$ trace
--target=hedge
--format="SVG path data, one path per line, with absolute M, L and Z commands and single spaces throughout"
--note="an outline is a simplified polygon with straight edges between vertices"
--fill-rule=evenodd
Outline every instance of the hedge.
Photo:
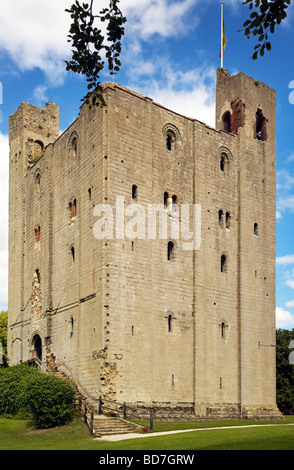
M 33 368 L 23 365 L 18 365 L 0 370 L 0 414 L 8 414 L 15 415 L 19 413 L 30 413 L 37 428 L 47 428 L 64 424 L 72 419 L 74 408 L 73 400 L 74 400 L 75 391 L 71 384 L 57 377 L 44 374 Z

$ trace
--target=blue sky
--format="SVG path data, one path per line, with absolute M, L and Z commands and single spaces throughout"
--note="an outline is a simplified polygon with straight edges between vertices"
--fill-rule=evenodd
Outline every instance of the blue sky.
M 114 81 L 150 97 L 165 106 L 184 115 L 195 118 L 214 126 L 216 69 L 220 66 L 220 0 L 121 0 L 120 7 L 128 19 L 121 58 L 122 68 L 117 76 L 101 75 L 101 81 Z M 80 102 L 86 91 L 85 79 L 66 71 L 64 61 L 70 57 L 70 44 L 66 41 L 71 17 L 63 10 L 70 7 L 72 0 L 1 0 L 0 34 L 0 192 L 1 227 L 0 236 L 0 309 L 7 309 L 8 235 L 8 117 L 15 112 L 22 101 L 27 101 L 41 107 L 45 106 L 46 101 L 52 101 L 60 105 L 60 130 L 65 130 L 78 115 Z M 227 42 L 224 58 L 224 66 L 232 74 L 243 72 L 266 83 L 277 91 L 277 254 L 276 301 L 277 327 L 294 328 L 294 125 L 294 70 L 293 66 L 294 24 L 294 8 L 292 3 L 288 11 L 288 18 L 278 29 L 271 39 L 272 51 L 256 61 L 251 61 L 254 43 L 238 31 L 249 15 L 248 7 L 243 5 L 241 0 L 224 0 L 224 13 Z M 106 6 L 108 0 L 95 0 L 97 11 Z M 1 101 L 1 87 L 4 93 Z

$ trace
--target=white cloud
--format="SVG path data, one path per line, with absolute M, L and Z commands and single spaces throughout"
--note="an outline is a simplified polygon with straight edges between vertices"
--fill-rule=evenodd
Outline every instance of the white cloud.
M 279 328 L 289 328 L 294 327 L 294 315 L 293 315 L 282 307 L 277 307 L 276 310 L 276 327 Z
M 126 27 L 131 34 L 135 33 L 139 34 L 141 38 L 145 40 L 158 33 L 161 37 L 175 37 L 183 34 L 187 34 L 188 30 L 197 26 L 199 22 L 199 18 L 193 12 L 192 7 L 196 5 L 200 1 L 196 0 L 168 1 L 167 0 L 121 0 L 121 9 L 128 19 L 128 23 Z M 190 15 L 190 22 L 186 21 Z M 193 15 L 193 21 L 191 21 L 191 15 Z
M 294 289 L 294 279 L 288 279 L 285 283 L 287 286 L 293 289 Z
M 69 29 L 71 19 L 69 13 L 65 13 L 65 8 L 67 8 L 72 4 L 67 0 L 52 0 L 49 2 L 41 2 L 38 0 L 16 0 L 1 3 L 0 29 L 0 48 L 8 53 L 17 68 L 22 71 L 28 70 L 32 70 L 37 67 L 44 71 L 51 84 L 61 84 L 66 73 L 64 61 L 69 55 L 70 51 L 70 45 L 67 41 L 67 36 Z
M 9 153 L 8 136 L 4 135 L 0 133 L 0 209 L 1 219 L 0 228 L 1 226 L 0 235 L 0 310 L 7 308 L 8 296 L 8 182 L 9 178 L 8 174 L 9 164 Z
M 280 257 L 279 256 L 276 260 L 276 263 L 279 265 L 285 265 L 294 264 L 294 254 L 290 254 L 292 255 L 287 255 Z
M 134 89 L 142 94 L 151 98 L 156 102 L 175 112 L 191 118 L 197 119 L 211 126 L 215 126 L 215 78 L 216 72 L 214 68 L 210 66 L 205 66 L 185 71 L 177 70 L 170 65 L 168 60 L 158 60 L 157 62 L 153 62 L 156 72 L 145 80 L 142 79 L 137 82 L 137 68 L 134 69 L 128 87 Z
M 294 307 L 294 300 L 286 302 L 286 306 L 292 308 L 290 307 Z
M 47 96 L 46 95 L 47 87 L 43 85 L 40 85 L 36 87 L 33 92 L 33 96 L 36 104 L 38 107 L 42 107 L 48 100 Z

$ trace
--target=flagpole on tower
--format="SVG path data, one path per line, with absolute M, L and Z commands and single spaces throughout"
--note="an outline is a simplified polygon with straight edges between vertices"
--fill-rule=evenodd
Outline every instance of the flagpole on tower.
M 223 68 L 223 53 L 224 35 L 224 31 L 223 10 L 223 1 L 221 4 L 221 68 Z

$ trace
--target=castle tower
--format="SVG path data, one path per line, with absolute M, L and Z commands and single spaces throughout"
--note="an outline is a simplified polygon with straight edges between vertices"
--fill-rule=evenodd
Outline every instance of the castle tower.
M 238 206 L 235 221 L 238 227 L 236 256 L 228 247 L 228 255 L 236 259 L 236 269 L 238 277 L 236 310 L 238 315 L 239 401 L 243 415 L 249 417 L 275 408 L 276 399 L 275 378 L 275 247 L 276 154 L 275 91 L 263 83 L 242 73 L 231 77 L 225 69 L 219 69 L 217 73 L 216 106 L 216 128 L 232 134 L 236 147 L 234 158 L 236 166 L 236 177 Z M 229 186 L 234 181 L 228 181 Z
M 22 103 L 14 115 L 10 116 L 9 123 L 10 160 L 9 171 L 9 315 L 8 336 L 9 352 L 12 364 L 23 360 L 23 347 L 27 347 L 23 340 L 25 320 L 30 319 L 32 305 L 38 311 L 44 307 L 45 286 L 42 285 L 42 295 L 40 283 L 44 280 L 48 283 L 50 282 L 49 269 L 49 230 L 48 203 L 50 195 L 46 195 L 47 204 L 40 196 L 39 190 L 40 178 L 47 179 L 49 191 L 49 170 L 48 175 L 43 175 L 39 168 L 38 162 L 47 146 L 59 137 L 59 109 L 57 105 L 48 102 L 45 108 L 41 109 L 28 103 Z M 41 230 L 42 237 L 47 236 L 47 253 L 42 253 L 37 249 Z M 33 239 L 36 245 L 33 251 L 27 241 L 33 238 L 29 235 L 31 230 L 36 230 Z M 27 176 L 33 172 L 35 183 L 33 189 L 27 182 Z M 36 266 L 34 270 L 30 269 L 32 265 Z M 40 257 L 44 255 L 44 262 Z M 36 331 L 40 329 L 37 325 Z

